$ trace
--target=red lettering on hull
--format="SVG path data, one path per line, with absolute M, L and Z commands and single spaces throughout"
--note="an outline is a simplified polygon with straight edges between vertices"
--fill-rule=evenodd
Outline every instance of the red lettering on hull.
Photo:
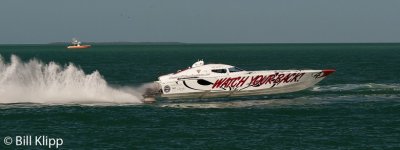
M 240 87 L 244 85 L 244 84 L 247 80 L 249 77 L 242 77 L 238 83 L 236 87 Z
M 213 85 L 212 89 L 216 88 L 220 88 L 222 84 L 223 83 L 228 79 L 226 78 L 222 79 L 218 79 Z
M 244 77 L 226 78 L 219 79 L 213 83 L 212 89 L 217 88 L 222 88 L 235 87 L 235 88 L 244 86 L 244 85 L 257 87 L 258 86 L 269 84 L 273 84 L 272 87 L 273 87 L 281 83 L 286 83 L 297 82 L 307 73 L 290 73 L 286 74 L 282 73 L 283 74 L 275 73 L 277 74 L 266 75 L 246 76 Z M 247 82 L 249 78 L 250 78 L 250 82 Z

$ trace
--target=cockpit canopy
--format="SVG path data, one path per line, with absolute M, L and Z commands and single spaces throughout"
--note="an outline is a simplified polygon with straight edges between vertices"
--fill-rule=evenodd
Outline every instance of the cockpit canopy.
M 229 72 L 232 72 L 230 73 L 234 72 L 238 72 L 245 71 L 243 69 L 236 67 L 230 67 L 232 68 L 228 68 Z
M 244 71 L 244 70 L 234 66 L 223 64 L 204 64 L 204 61 L 202 60 L 200 60 L 196 62 L 192 65 L 192 68 L 188 67 L 190 68 L 186 69 L 187 70 L 190 72 L 189 70 L 196 70 L 198 74 L 214 74 L 212 73 L 220 74 L 231 73 Z
M 220 74 L 227 73 L 231 73 L 244 71 L 244 70 L 234 66 L 223 64 L 209 64 L 205 65 L 203 60 L 199 60 L 192 65 L 192 67 L 188 67 L 187 69 L 179 70 L 174 74 L 176 74 L 184 72 L 187 74 L 195 73 L 196 74 L 204 74 L 215 73 Z M 197 71 L 194 71 L 195 70 Z
M 164 80 L 174 79 L 186 77 L 201 76 L 214 76 L 227 75 L 230 73 L 243 72 L 244 70 L 234 66 L 223 64 L 206 64 L 201 60 L 192 65 L 192 67 L 188 67 L 187 69 L 179 70 L 175 73 L 170 74 L 159 77 L 160 82 L 161 81 L 166 81 Z
M 211 72 L 216 73 L 227 73 L 229 71 L 231 73 L 235 72 L 239 72 L 244 71 L 244 70 L 237 67 L 232 66 L 232 67 L 225 69 L 226 68 L 218 69 L 212 69 Z

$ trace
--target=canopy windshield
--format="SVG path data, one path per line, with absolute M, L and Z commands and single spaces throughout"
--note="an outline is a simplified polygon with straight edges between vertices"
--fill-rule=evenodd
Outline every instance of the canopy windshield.
M 232 68 L 228 68 L 229 72 L 239 72 L 244 71 L 244 70 L 237 67 L 230 67 Z

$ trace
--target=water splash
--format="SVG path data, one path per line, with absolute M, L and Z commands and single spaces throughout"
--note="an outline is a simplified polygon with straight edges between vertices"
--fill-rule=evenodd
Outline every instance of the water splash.
M 90 74 L 85 74 L 82 70 L 71 63 L 64 67 L 52 62 L 45 64 L 35 59 L 32 59 L 27 62 L 23 62 L 16 56 L 12 54 L 10 63 L 6 63 L 0 55 L 0 103 L 44 103 L 57 104 L 80 103 L 141 103 L 141 97 L 139 93 L 129 88 L 111 88 L 97 70 Z

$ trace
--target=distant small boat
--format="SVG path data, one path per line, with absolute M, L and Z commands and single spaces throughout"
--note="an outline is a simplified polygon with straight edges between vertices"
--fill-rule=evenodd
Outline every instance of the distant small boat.
M 72 45 L 67 47 L 69 49 L 82 49 L 89 48 L 92 46 L 90 45 L 81 45 L 81 42 L 74 38 L 72 40 Z

